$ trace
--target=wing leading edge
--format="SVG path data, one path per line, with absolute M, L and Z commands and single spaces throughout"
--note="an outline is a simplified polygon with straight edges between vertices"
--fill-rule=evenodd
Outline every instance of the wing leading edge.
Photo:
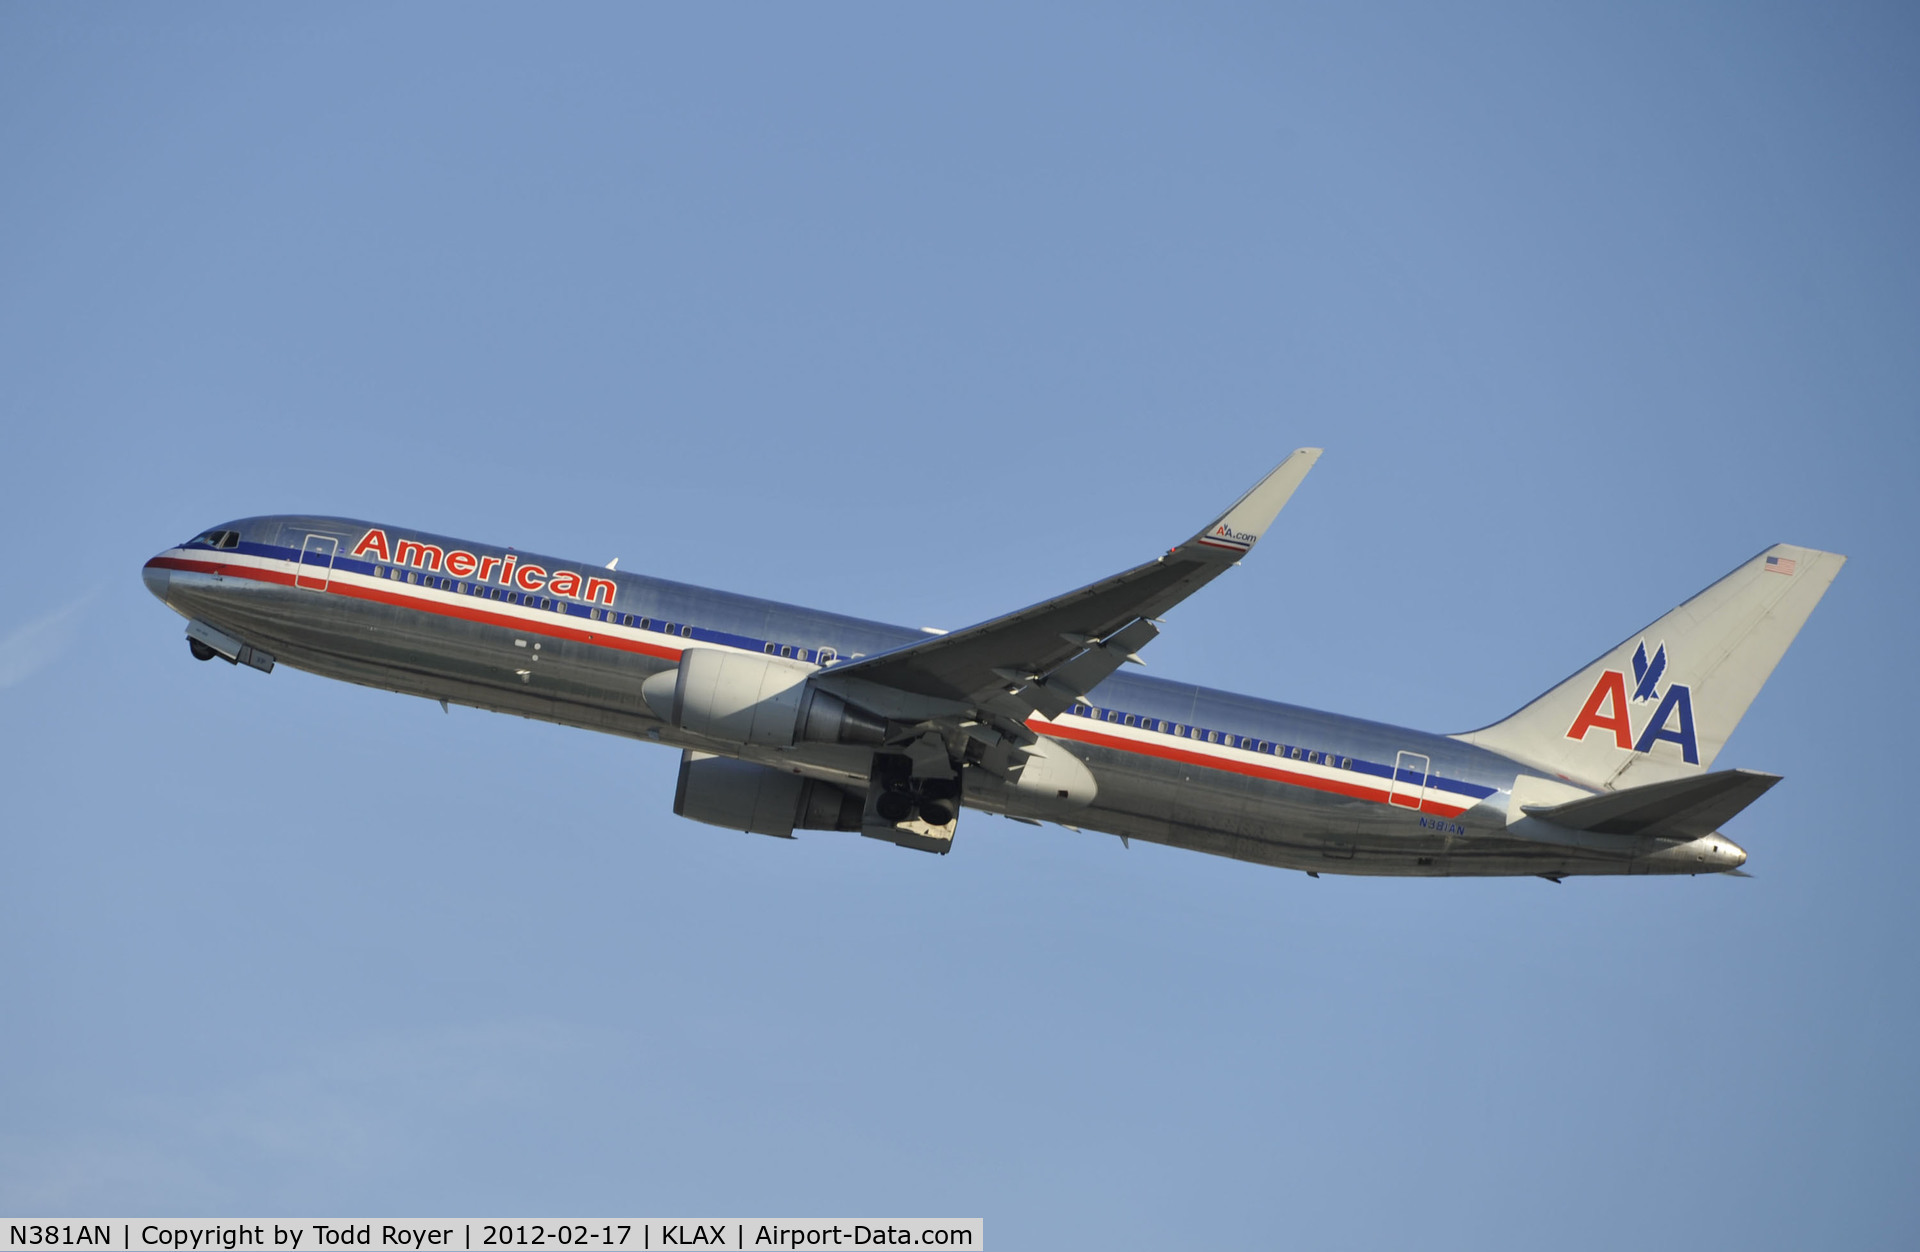
M 937 700 L 955 702 L 1020 724 L 1034 709 L 1055 717 L 1130 659 L 1159 633 L 1156 620 L 1243 557 L 1266 531 L 1320 455 L 1320 448 L 1297 449 L 1217 519 L 1185 542 L 1156 559 L 1077 590 L 982 623 L 831 669 L 834 679 L 854 679 Z

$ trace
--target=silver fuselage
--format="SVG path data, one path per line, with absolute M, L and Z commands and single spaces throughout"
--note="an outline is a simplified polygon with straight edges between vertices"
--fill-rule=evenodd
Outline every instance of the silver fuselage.
M 394 527 L 380 527 L 390 551 L 353 553 L 373 528 L 368 523 L 332 517 L 271 516 L 226 523 L 239 539 L 223 549 L 193 544 L 168 549 L 147 564 L 146 583 L 170 607 L 303 670 L 372 687 L 754 761 L 849 786 L 864 786 L 871 750 L 813 744 L 759 750 L 687 735 L 662 722 L 641 696 L 641 685 L 694 645 L 782 655 L 827 666 L 923 640 L 920 631 Z M 1689 841 L 1561 830 L 1521 817 L 1512 802 L 1516 780 L 1543 777 L 1540 771 L 1453 738 L 1125 672 L 1089 692 L 1091 707 L 1029 724 L 1084 763 L 1098 781 L 1095 801 L 1071 815 L 1021 809 L 1000 790 L 987 805 L 1003 813 L 1309 872 L 1413 876 L 1710 873 L 1735 868 L 1746 854 L 1721 835 Z M 390 549 L 403 542 L 440 555 L 398 562 Z M 979 808 L 985 793 L 969 784 L 964 798 Z M 547 594 L 549 582 L 577 588 L 570 595 Z

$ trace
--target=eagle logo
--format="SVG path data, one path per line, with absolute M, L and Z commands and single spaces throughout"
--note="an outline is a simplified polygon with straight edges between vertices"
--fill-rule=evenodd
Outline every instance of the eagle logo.
M 1659 698 L 1658 685 L 1667 666 L 1667 659 L 1664 642 L 1659 644 L 1653 657 L 1649 660 L 1643 638 L 1631 660 L 1636 682 L 1632 697 L 1635 703 Z

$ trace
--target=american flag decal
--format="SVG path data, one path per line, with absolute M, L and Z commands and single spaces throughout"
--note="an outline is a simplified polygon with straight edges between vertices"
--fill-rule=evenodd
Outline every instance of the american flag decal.
M 1795 572 L 1796 564 L 1795 559 L 1772 556 L 1768 556 L 1765 560 L 1765 569 L 1770 572 L 1786 575 L 1791 575 Z

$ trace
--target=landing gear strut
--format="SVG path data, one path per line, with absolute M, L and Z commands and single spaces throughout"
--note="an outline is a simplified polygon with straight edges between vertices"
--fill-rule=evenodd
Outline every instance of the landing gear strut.
M 868 815 L 862 826 L 862 833 L 916 849 L 944 853 L 949 849 L 957 819 L 961 787 L 959 777 L 916 774 L 913 758 L 904 753 L 881 752 L 874 756 L 869 785 Z

